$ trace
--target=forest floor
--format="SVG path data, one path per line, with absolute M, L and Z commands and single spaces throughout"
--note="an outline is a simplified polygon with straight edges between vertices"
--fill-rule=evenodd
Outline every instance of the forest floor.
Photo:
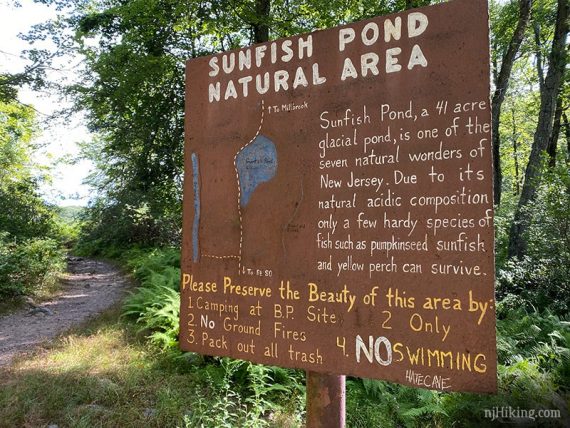
M 9 365 L 17 354 L 41 352 L 41 345 L 70 329 L 101 313 L 124 297 L 130 285 L 129 281 L 118 268 L 107 262 L 77 257 L 70 257 L 68 261 L 68 272 L 61 280 L 61 291 L 51 300 L 37 304 L 29 298 L 26 307 L 0 317 L 0 367 Z

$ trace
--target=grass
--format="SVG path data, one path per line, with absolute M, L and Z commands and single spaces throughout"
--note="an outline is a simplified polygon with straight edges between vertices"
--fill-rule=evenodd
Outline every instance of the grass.
M 51 345 L 36 350 L 34 354 L 18 358 L 10 368 L 0 370 L 0 427 L 46 427 L 53 424 L 60 428 L 103 427 L 168 427 L 253 426 L 248 423 L 248 411 L 239 398 L 221 408 L 214 408 L 210 403 L 219 403 L 221 397 L 233 388 L 227 383 L 220 388 L 218 381 L 212 381 L 220 376 L 219 366 L 206 364 L 203 358 L 194 354 L 174 355 L 150 345 L 137 331 L 138 326 L 119 317 L 122 309 L 118 306 L 61 337 Z M 267 416 L 258 426 L 291 427 L 299 426 L 296 417 L 278 412 Z M 237 398 L 232 393 L 229 399 Z M 244 421 L 235 425 L 236 420 Z
M 119 321 L 120 309 L 116 307 L 82 329 L 64 336 L 49 348 L 39 352 L 35 356 L 20 359 L 9 369 L 0 372 L 0 427 L 39 427 L 55 424 L 61 427 L 166 427 L 183 425 L 183 417 L 192 407 L 195 390 L 188 386 L 194 383 L 191 364 L 180 360 L 176 364 L 166 355 L 156 352 L 136 336 L 134 325 Z

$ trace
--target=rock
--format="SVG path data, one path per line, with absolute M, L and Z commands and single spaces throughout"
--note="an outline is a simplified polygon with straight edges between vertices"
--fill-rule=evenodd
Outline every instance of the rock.
M 25 302 L 29 305 L 29 307 L 33 309 L 34 308 L 38 307 L 37 305 L 31 297 L 27 296 L 24 298 Z
M 101 405 L 91 403 L 93 404 L 87 404 L 78 406 L 77 409 L 78 410 L 82 413 L 86 412 L 89 413 L 94 413 L 98 414 L 105 413 L 109 411 L 109 409 Z
M 150 418 L 155 416 L 157 412 L 157 410 L 152 408 L 145 408 L 143 412 L 143 416 L 146 418 Z
M 90 283 L 86 283 L 84 286 L 84 288 L 90 288 L 91 286 L 91 284 Z
M 105 378 L 100 378 L 96 380 L 101 387 L 111 391 L 115 391 L 119 389 L 118 385 L 109 379 Z
M 106 408 L 103 406 L 96 404 L 88 404 L 84 406 L 84 407 L 97 412 L 101 412 L 106 411 Z
M 200 354 L 192 352 L 185 352 L 183 356 L 189 364 L 200 366 L 204 364 L 205 362 L 203 356 Z
M 40 314 L 47 315 L 51 316 L 54 315 L 53 311 L 50 310 L 50 309 L 43 307 L 37 306 L 33 308 L 27 313 L 30 315 L 38 315 Z

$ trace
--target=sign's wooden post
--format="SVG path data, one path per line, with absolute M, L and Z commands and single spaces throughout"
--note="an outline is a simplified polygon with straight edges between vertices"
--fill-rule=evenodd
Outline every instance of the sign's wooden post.
M 306 424 L 307 428 L 345 428 L 345 400 L 346 396 L 345 387 L 345 378 L 344 374 L 339 376 L 306 371 Z

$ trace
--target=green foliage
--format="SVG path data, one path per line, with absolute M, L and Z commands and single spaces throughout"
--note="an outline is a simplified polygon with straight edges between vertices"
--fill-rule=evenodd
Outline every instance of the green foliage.
M 564 399 L 556 391 L 557 387 L 549 373 L 542 372 L 535 363 L 524 358 L 511 366 L 499 366 L 499 395 L 484 395 L 464 393 L 457 393 L 445 394 L 442 399 L 442 403 L 450 417 L 443 426 L 451 426 L 454 421 L 459 421 L 453 425 L 469 427 L 482 426 L 503 426 L 500 421 L 492 422 L 484 411 L 495 408 L 532 409 L 559 409 L 563 415 L 564 407 Z M 564 419 L 541 419 L 536 426 L 543 426 L 562 427 L 566 426 Z M 510 423 L 522 422 L 514 420 Z
M 152 250 L 138 249 L 129 250 L 124 256 L 128 266 L 132 271 L 134 275 L 138 280 L 143 281 L 154 273 L 162 272 L 164 269 L 171 272 L 175 275 L 169 280 L 169 284 L 172 288 L 177 290 L 179 286 L 180 276 L 180 250 L 177 248 L 166 248 L 164 249 L 156 249 Z M 172 272 L 172 269 L 178 269 L 178 272 Z
M 523 57 L 514 64 L 511 78 L 519 84 L 509 86 L 501 112 L 499 131 L 502 143 L 500 152 L 503 175 L 503 192 L 508 204 L 516 203 L 521 190 L 524 177 L 524 170 L 529 158 L 532 140 L 536 129 L 540 99 L 540 94 L 535 90 L 538 80 L 532 63 L 532 59 Z M 515 207 L 510 207 L 509 212 L 513 211 Z
M 215 359 L 216 364 L 211 364 L 205 367 L 202 375 L 206 389 L 195 395 L 201 397 L 191 413 L 185 417 L 186 427 L 233 427 L 237 426 L 258 427 L 274 426 L 272 422 L 281 407 L 280 403 L 285 402 L 284 397 L 294 398 L 303 390 L 293 377 L 283 369 L 262 366 L 239 360 L 234 360 L 227 358 Z M 274 377 L 280 375 L 283 379 L 283 374 L 290 378 L 287 382 L 279 383 L 274 383 Z M 295 426 L 300 426 L 301 420 L 288 421 Z
M 497 272 L 497 296 L 502 299 L 510 295 L 521 297 L 519 303 L 528 309 L 536 308 L 542 311 L 548 308 L 558 314 L 567 314 L 570 297 L 570 209 L 570 174 L 566 165 L 561 165 L 545 174 L 538 198 L 527 208 L 533 220 L 526 237 L 528 244 L 528 253 L 522 260 L 514 259 L 504 262 Z
M 404 426 L 409 427 L 441 426 L 448 416 L 442 404 L 443 395 L 438 392 L 411 388 L 376 380 L 366 379 L 350 379 L 347 383 L 347 425 L 351 427 L 362 428 L 373 426 L 392 427 Z
M 183 154 L 184 62 L 194 42 L 193 35 L 184 29 L 195 7 L 191 2 L 137 0 L 128 2 L 114 1 L 105 3 L 77 5 L 76 15 L 70 24 L 87 62 L 85 85 L 70 88 L 81 108 L 88 110 L 88 127 L 99 135 L 98 140 L 84 146 L 84 155 L 95 163 L 98 172 L 89 182 L 98 191 L 98 197 L 90 208 L 84 235 L 90 240 L 98 239 L 108 244 L 164 245 L 178 242 L 181 213 L 181 183 Z M 110 223 L 114 225 L 112 233 L 107 227 Z
M 137 201 L 138 193 L 130 193 L 120 200 L 111 201 L 109 197 L 103 197 L 92 202 L 82 217 L 82 227 L 78 244 L 81 252 L 85 254 L 98 255 L 108 247 L 140 246 L 172 245 L 180 242 L 181 205 L 173 205 L 172 209 L 152 208 L 145 202 Z M 113 224 L 112 232 L 108 225 Z
M 61 223 L 72 225 L 76 224 L 81 218 L 86 209 L 82 206 L 66 206 L 62 207 L 58 207 L 57 210 L 58 217 Z
M 570 378 L 566 377 L 569 369 L 570 359 L 570 322 L 548 311 L 541 313 L 535 311 L 529 312 L 523 309 L 519 298 L 513 301 L 508 298 L 499 304 L 498 311 L 499 319 L 497 323 L 498 335 L 497 345 L 499 362 L 504 365 L 515 364 L 525 359 L 530 360 L 539 367 L 542 371 L 551 373 L 554 377 L 553 379 L 562 385 L 570 385 Z
M 44 294 L 55 288 L 58 274 L 64 269 L 64 259 L 58 241 L 60 230 L 55 219 L 55 209 L 44 202 L 38 193 L 38 186 L 42 178 L 37 168 L 30 159 L 35 148 L 33 141 L 35 130 L 34 113 L 30 107 L 23 106 L 16 101 L 5 102 L 0 100 L 0 298 L 7 298 L 24 294 Z
M 521 260 L 513 259 L 508 261 L 502 269 L 498 271 L 497 295 L 505 299 L 511 296 L 519 296 L 518 303 L 528 309 L 537 308 L 542 310 L 548 308 L 558 313 L 562 314 L 567 312 L 570 295 L 569 265 L 559 263 L 557 255 L 552 253 L 536 259 L 526 256 Z
M 528 254 L 534 257 L 548 255 L 554 258 L 555 264 L 564 265 L 570 269 L 570 172 L 568 164 L 559 163 L 557 167 L 546 171 L 543 177 L 543 184 L 539 189 L 539 197 L 531 206 L 533 222 L 529 230 L 528 241 L 529 250 Z
M 0 101 L 0 231 L 7 232 L 20 239 L 25 239 L 47 235 L 54 231 L 53 210 L 40 198 L 37 189 L 39 181 L 38 173 L 31 161 L 31 157 L 34 150 L 33 139 L 35 131 L 34 111 L 29 107 L 23 106 L 14 101 L 8 103 Z
M 15 102 L 6 102 L 0 101 L 0 182 L 4 182 L 8 180 L 13 180 L 13 175 L 20 176 L 27 173 L 26 165 L 29 161 L 32 147 L 31 142 L 35 130 L 34 113 L 32 109 L 21 105 Z
M 56 232 L 56 227 L 53 207 L 48 206 L 40 197 L 37 190 L 38 185 L 38 181 L 32 177 L 28 177 L 18 181 L 6 181 L 0 184 L 0 230 L 8 232 L 13 235 L 22 239 L 51 235 Z
M 179 255 L 177 251 L 173 249 L 166 250 L 155 250 L 147 254 L 136 251 L 126 255 L 127 263 L 140 283 L 140 288 L 125 301 L 124 308 L 124 316 L 135 318 L 141 326 L 141 330 L 149 331 L 149 340 L 164 348 L 175 348 L 178 343 L 178 338 L 180 299 L 178 290 L 180 278 Z
M 8 102 L 16 98 L 17 94 L 17 90 L 14 86 L 16 82 L 16 77 L 12 75 L 0 74 L 0 102 Z
M 34 238 L 18 243 L 10 239 L 6 233 L 0 233 L 0 299 L 16 295 L 29 294 L 44 294 L 52 290 L 57 282 L 58 276 L 65 266 L 64 254 L 55 240 L 46 238 Z
M 246 407 L 241 403 L 239 395 L 232 390 L 229 381 L 221 384 L 215 384 L 210 380 L 209 387 L 215 392 L 209 396 L 204 397 L 200 391 L 196 391 L 197 401 L 190 415 L 185 416 L 184 420 L 186 428 L 205 427 L 223 427 L 230 428 L 238 424 L 242 425 L 248 419 Z

